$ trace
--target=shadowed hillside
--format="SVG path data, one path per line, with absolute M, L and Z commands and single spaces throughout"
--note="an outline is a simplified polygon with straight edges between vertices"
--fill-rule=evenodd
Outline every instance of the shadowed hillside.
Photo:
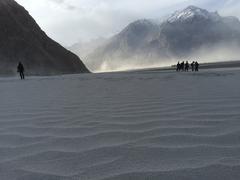
M 48 37 L 41 29 L 34 20 L 25 9 L 13 0 L 1 0 L 0 3 L 0 75 L 12 75 L 16 73 L 16 67 L 18 62 L 22 61 L 25 66 L 27 70 L 26 74 L 35 75 L 50 75 L 63 74 L 84 73 L 89 72 L 88 70 L 78 57 Z

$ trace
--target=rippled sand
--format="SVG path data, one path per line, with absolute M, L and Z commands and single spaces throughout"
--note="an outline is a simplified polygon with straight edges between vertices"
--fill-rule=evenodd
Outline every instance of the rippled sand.
M 73 76 L 51 77 L 33 77 L 23 81 L 11 78 L 0 79 L 0 180 L 161 180 L 240 180 L 240 70 L 229 70 L 210 70 L 197 73 L 147 72 L 79 75 Z

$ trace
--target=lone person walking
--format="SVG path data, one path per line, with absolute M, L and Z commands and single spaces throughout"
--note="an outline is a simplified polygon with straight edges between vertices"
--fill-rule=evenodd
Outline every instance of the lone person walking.
M 25 79 L 24 70 L 25 72 L 25 70 L 23 65 L 20 61 L 17 68 L 17 72 L 19 73 L 20 77 L 22 80 Z

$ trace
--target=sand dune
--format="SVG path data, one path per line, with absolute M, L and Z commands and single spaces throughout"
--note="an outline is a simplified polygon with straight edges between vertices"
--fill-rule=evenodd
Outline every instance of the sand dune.
M 16 78 L 0 78 L 0 85 L 1 101 L 0 108 L 0 180 L 128 180 L 132 179 L 143 180 L 149 179 L 178 180 L 240 180 L 240 87 L 239 83 L 240 75 L 240 69 L 213 69 L 195 73 L 184 73 L 153 71 L 131 72 L 103 74 L 95 74 L 49 77 L 30 77 L 25 81 L 21 81 Z

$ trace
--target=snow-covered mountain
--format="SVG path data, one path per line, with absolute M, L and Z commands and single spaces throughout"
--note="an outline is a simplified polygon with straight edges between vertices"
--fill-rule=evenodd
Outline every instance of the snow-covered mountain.
M 221 18 L 217 12 L 213 13 L 203 9 L 198 8 L 194 6 L 189 6 L 189 7 L 185 9 L 182 11 L 178 11 L 173 14 L 169 17 L 167 21 L 171 23 L 178 22 L 191 21 L 196 18 L 202 19 L 209 20 L 213 22 L 216 22 L 221 20 Z
M 125 66 L 132 66 L 132 61 L 134 64 L 135 60 L 138 60 L 143 54 L 145 57 L 149 48 L 147 45 L 154 41 L 158 37 L 160 32 L 160 28 L 159 24 L 151 20 L 144 19 L 140 20 L 134 22 L 129 25 L 118 34 L 113 37 L 104 45 L 98 48 L 89 55 L 87 57 L 86 63 L 91 70 L 96 71 L 118 70 L 121 64 L 123 65 L 123 69 L 125 69 Z
M 22 61 L 26 68 L 26 73 L 33 75 L 69 74 L 76 73 L 89 72 L 85 66 L 77 56 L 64 48 L 60 45 L 48 37 L 41 29 L 34 20 L 25 9 L 13 0 L 0 0 L 0 75 L 11 75 L 16 74 L 16 67 L 19 61 Z
M 240 58 L 240 21 L 235 17 L 222 17 L 216 12 L 211 12 L 194 6 L 190 6 L 180 11 L 177 11 L 172 14 L 159 23 L 157 21 L 149 20 L 139 20 L 128 25 L 125 29 L 115 36 L 111 38 L 107 44 L 97 49 L 87 57 L 87 61 L 90 68 L 97 71 L 114 70 L 138 68 L 142 67 L 163 65 L 170 64 L 182 58 L 193 58 L 197 57 L 206 61 L 213 60 L 224 60 Z

